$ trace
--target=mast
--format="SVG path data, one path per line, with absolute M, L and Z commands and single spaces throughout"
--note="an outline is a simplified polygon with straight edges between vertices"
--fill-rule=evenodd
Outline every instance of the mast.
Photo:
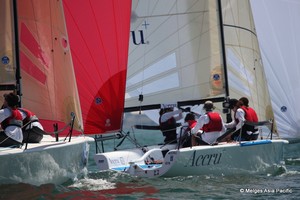
M 225 86 L 225 90 L 226 100 L 229 96 L 229 86 L 228 82 L 227 65 L 226 53 L 225 44 L 224 29 L 223 22 L 222 9 L 222 5 L 221 0 L 219 0 L 217 1 L 219 13 L 220 32 L 221 47 L 222 51 L 222 57 L 224 68 L 224 72 Z M 227 121 L 231 121 L 231 116 L 230 112 L 226 114 Z
M 17 6 L 17 0 L 13 0 L 12 2 L 13 12 L 13 18 L 14 36 L 14 44 L 15 48 L 14 49 L 15 59 L 16 75 L 15 73 L 16 81 L 16 87 L 15 85 L 16 94 L 20 96 L 19 107 L 23 106 L 22 105 L 21 100 L 22 93 L 21 92 L 21 77 L 20 66 L 19 49 L 19 42 L 18 27 L 18 23 Z
M 222 56 L 224 68 L 224 72 L 225 86 L 225 91 L 226 97 L 229 97 L 229 88 L 228 83 L 227 66 L 226 51 L 225 47 L 224 30 L 223 24 L 222 7 L 221 0 L 218 0 L 219 19 L 220 25 L 220 38 L 221 40 Z

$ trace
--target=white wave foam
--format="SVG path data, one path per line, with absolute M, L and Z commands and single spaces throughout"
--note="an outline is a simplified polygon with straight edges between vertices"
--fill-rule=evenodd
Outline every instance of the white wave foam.
M 108 182 L 107 180 L 101 179 L 96 179 L 84 178 L 79 180 L 73 184 L 68 187 L 74 187 L 78 188 L 82 190 L 96 191 L 110 189 L 114 189 L 116 188 L 115 183 Z

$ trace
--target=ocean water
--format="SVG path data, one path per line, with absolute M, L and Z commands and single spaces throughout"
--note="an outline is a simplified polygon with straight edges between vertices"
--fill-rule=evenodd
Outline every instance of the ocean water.
M 27 184 L 23 184 L 0 185 L 0 199 L 18 199 L 27 200 L 36 199 L 40 200 L 61 199 L 71 200 L 92 199 L 98 199 L 133 200 L 138 199 L 149 200 L 164 199 L 168 200 L 173 199 L 183 199 L 187 200 L 194 199 L 273 199 L 300 199 L 300 143 L 288 144 L 285 149 L 285 167 L 281 168 L 274 174 L 256 175 L 252 174 L 241 176 L 196 176 L 148 179 L 132 177 L 128 175 L 121 174 L 114 172 L 98 172 L 96 165 L 93 159 L 93 155 L 95 152 L 95 145 L 91 144 L 89 163 L 87 169 L 87 174 L 83 177 L 69 181 L 60 185 L 47 184 L 39 186 Z M 153 142 L 162 141 L 162 137 L 159 136 L 147 135 L 147 140 L 153 139 Z M 106 145 L 107 151 L 112 146 L 112 142 Z M 140 138 L 143 142 L 146 138 Z

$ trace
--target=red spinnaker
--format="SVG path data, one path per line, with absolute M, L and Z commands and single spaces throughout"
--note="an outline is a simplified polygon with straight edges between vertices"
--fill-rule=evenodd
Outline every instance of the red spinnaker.
M 87 134 L 101 134 L 120 130 L 123 113 L 126 79 L 126 74 L 128 55 L 128 49 L 130 26 L 131 4 L 131 0 L 63 0 L 63 4 L 72 57 L 76 78 L 82 112 L 84 133 Z

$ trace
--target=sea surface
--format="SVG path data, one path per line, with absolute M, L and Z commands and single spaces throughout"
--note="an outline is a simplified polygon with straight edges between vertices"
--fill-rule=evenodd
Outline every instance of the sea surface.
M 252 174 L 240 176 L 197 176 L 147 179 L 143 178 L 136 178 L 126 175 L 113 172 L 98 172 L 93 156 L 96 150 L 95 145 L 91 142 L 89 162 L 85 176 L 72 180 L 60 185 L 47 184 L 38 186 L 20 183 L 21 184 L 0 185 L 0 199 L 11 200 L 17 199 L 20 200 L 33 200 L 31 199 L 46 200 L 54 199 L 56 200 L 63 199 L 67 200 L 96 199 L 134 200 L 136 199 L 147 200 L 166 199 L 164 200 L 178 199 L 182 200 L 199 199 L 276 199 L 300 199 L 300 143 L 289 144 L 285 148 L 285 166 L 280 168 L 273 174 L 266 174 L 258 175 Z M 138 136 L 142 142 L 149 141 L 156 143 L 164 139 L 159 134 L 143 134 Z M 119 141 L 108 141 L 104 148 L 109 151 L 112 146 L 118 144 Z M 128 145 L 126 140 L 123 145 Z

